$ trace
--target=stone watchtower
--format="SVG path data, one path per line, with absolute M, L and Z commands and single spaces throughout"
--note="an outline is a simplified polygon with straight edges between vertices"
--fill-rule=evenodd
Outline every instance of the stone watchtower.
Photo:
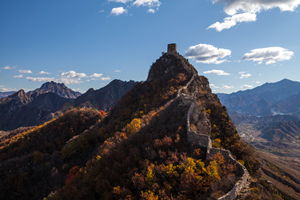
M 168 44 L 168 53 L 177 52 L 177 44 L 175 43 L 171 43 L 173 44 Z

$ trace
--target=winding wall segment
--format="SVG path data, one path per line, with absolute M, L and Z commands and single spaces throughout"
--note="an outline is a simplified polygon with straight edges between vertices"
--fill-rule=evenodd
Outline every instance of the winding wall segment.
M 247 187 L 249 186 L 250 176 L 246 168 L 240 163 L 235 159 L 233 157 L 230 151 L 218 148 L 213 148 L 209 133 L 203 134 L 194 132 L 196 131 L 191 131 L 190 127 L 191 117 L 195 110 L 196 105 L 194 101 L 190 107 L 188 111 L 187 118 L 187 133 L 188 141 L 192 143 L 196 143 L 203 147 L 207 149 L 206 158 L 208 160 L 212 158 L 215 154 L 221 153 L 226 161 L 237 166 L 237 169 L 240 174 L 240 177 L 231 190 L 223 196 L 217 199 L 220 200 L 231 200 L 236 199 L 242 190 L 242 189 Z
M 168 102 L 164 105 L 165 108 L 171 105 L 172 102 L 179 98 L 182 98 L 191 102 L 187 115 L 187 136 L 188 142 L 193 143 L 197 143 L 202 147 L 207 149 L 206 159 L 211 159 L 215 155 L 219 153 L 223 155 L 225 160 L 228 162 L 236 165 L 238 169 L 237 169 L 240 173 L 240 177 L 231 190 L 227 193 L 217 200 L 232 200 L 237 198 L 243 189 L 249 186 L 250 176 L 246 168 L 235 159 L 233 157 L 230 151 L 222 149 L 212 147 L 212 143 L 210 137 L 210 132 L 206 128 L 207 133 L 203 134 L 192 131 L 190 126 L 191 122 L 191 117 L 195 112 L 197 104 L 193 101 L 196 94 L 189 95 L 182 93 L 183 90 L 187 90 L 189 86 L 194 80 L 197 75 L 194 73 L 192 77 L 187 84 L 179 89 L 176 97 Z M 183 66 L 187 68 L 187 67 L 183 61 Z

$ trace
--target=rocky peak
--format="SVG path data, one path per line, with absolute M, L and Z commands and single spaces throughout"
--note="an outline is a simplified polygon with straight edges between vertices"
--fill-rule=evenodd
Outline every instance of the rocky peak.
M 25 91 L 22 89 L 12 95 L 10 96 L 13 97 L 25 97 L 26 95 Z
M 37 96 L 41 94 L 47 93 L 50 92 L 60 95 L 62 97 L 70 99 L 74 99 L 81 95 L 81 93 L 77 92 L 74 91 L 65 86 L 64 83 L 57 83 L 53 81 L 49 82 L 44 83 L 40 88 L 39 88 L 33 91 L 29 92 L 29 94 L 36 97 Z
M 25 105 L 26 104 L 30 102 L 31 100 L 31 99 L 30 95 L 26 93 L 23 89 L 22 89 L 17 92 L 16 92 L 9 96 L 1 99 L 0 103 L 3 104 L 5 104 L 12 101 L 20 102 L 20 103 Z
M 53 81 L 49 82 L 47 82 L 43 84 L 40 88 L 41 89 L 49 90 L 49 89 L 53 88 L 57 88 L 61 87 L 65 88 L 67 87 L 63 84 L 65 83 L 57 83 Z
M 148 81 L 152 82 L 151 81 L 159 79 L 163 80 L 167 80 L 171 79 L 175 77 L 180 73 L 188 74 L 191 78 L 194 74 L 197 74 L 197 70 L 191 65 L 189 63 L 184 57 L 175 51 L 168 51 L 168 53 L 165 53 L 151 66 L 147 80 Z

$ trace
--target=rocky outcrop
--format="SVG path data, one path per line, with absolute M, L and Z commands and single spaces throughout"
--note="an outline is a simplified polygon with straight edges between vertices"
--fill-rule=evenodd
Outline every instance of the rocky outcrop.
M 38 96 L 41 94 L 49 93 L 53 93 L 58 95 L 64 98 L 71 99 L 75 99 L 82 94 L 74 91 L 65 86 L 64 83 L 57 83 L 53 81 L 50 82 L 47 82 L 45 83 L 39 88 L 33 91 L 28 92 L 28 94 L 34 97 Z

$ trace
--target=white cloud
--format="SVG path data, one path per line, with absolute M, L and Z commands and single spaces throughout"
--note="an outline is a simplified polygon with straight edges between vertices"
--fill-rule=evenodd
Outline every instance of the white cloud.
M 83 82 L 79 79 L 73 79 L 65 78 L 61 78 L 56 81 L 59 82 L 67 84 L 78 84 Z
M 133 5 L 140 6 L 144 6 L 155 7 L 159 7 L 161 4 L 162 3 L 158 0 L 135 0 L 133 3 Z
M 245 60 L 250 60 L 258 62 L 260 65 L 262 62 L 266 62 L 267 66 L 269 64 L 275 63 L 279 61 L 290 60 L 294 54 L 294 52 L 288 50 L 281 47 L 269 47 L 267 48 L 260 48 L 251 50 L 251 52 L 244 55 L 242 59 Z
M 103 77 L 103 74 L 99 73 L 94 73 L 93 75 L 89 76 L 91 79 L 87 81 L 95 80 L 99 79 L 102 75 Z M 100 78 L 100 80 L 101 80 L 101 79 Z
M 102 77 L 101 80 L 104 81 L 110 80 L 112 79 L 108 76 L 106 77 Z
M 24 74 L 29 74 L 33 72 L 30 70 L 18 70 L 19 73 Z
M 26 77 L 26 79 L 34 82 L 45 82 L 54 81 L 55 79 L 54 78 L 44 77 Z
M 207 44 L 197 44 L 199 45 L 192 46 L 185 52 L 185 56 L 188 58 L 191 58 L 195 60 L 198 62 L 209 64 L 213 63 L 214 64 L 220 64 L 226 61 L 227 60 L 223 59 L 224 57 L 229 56 L 231 55 L 231 51 L 227 49 L 217 48 L 211 45 Z
M 81 78 L 86 77 L 86 74 L 84 73 L 78 73 L 74 71 L 70 70 L 72 71 L 64 72 L 61 74 L 61 77 L 68 78 Z
M 246 84 L 240 87 L 243 89 L 252 89 L 254 87 L 252 85 L 248 85 Z
M 16 78 L 23 78 L 23 74 L 19 74 L 21 75 L 16 75 L 12 77 Z
M 256 21 L 256 14 L 254 13 L 243 13 L 241 14 L 236 14 L 232 16 L 224 18 L 224 20 L 222 23 L 218 22 L 215 23 L 209 26 L 207 29 L 214 29 L 219 32 L 220 32 L 225 29 L 228 29 L 232 27 L 237 25 L 237 23 L 246 22 L 251 22 Z
M 51 74 L 49 72 L 41 71 L 37 74 Z
M 102 13 L 104 12 L 104 10 L 100 10 L 97 12 Z
M 256 84 L 260 84 L 261 82 L 260 81 L 256 81 Z
M 152 8 L 148 9 L 147 13 L 153 13 L 157 12 L 153 9 Z
M 255 13 L 259 12 L 263 10 L 267 10 L 275 8 L 279 8 L 282 11 L 295 11 L 295 10 L 300 4 L 300 0 L 212 0 L 214 4 L 215 3 L 225 4 L 224 9 L 225 13 L 229 15 L 234 15 L 237 13 L 242 12 L 251 13 Z
M 222 70 L 218 70 L 214 69 L 209 71 L 205 71 L 202 73 L 207 74 L 215 74 L 220 76 L 223 75 L 230 75 L 230 74 Z
M 210 84 L 210 87 L 213 88 L 218 89 L 219 87 L 213 84 Z
M 94 73 L 94 74 L 89 77 L 91 78 L 95 78 L 93 79 L 99 78 L 104 74 L 99 73 L 101 74 L 97 73 Z
M 6 66 L 1 69 L 10 70 L 16 68 L 14 65 L 14 67 Z
M 240 79 L 248 78 L 252 76 L 251 75 L 250 73 L 243 72 L 239 72 L 240 76 L 241 74 Z
M 122 71 L 118 70 L 113 71 L 116 73 L 120 73 Z
M 217 3 L 222 4 L 224 3 L 224 11 L 226 14 L 231 16 L 224 19 L 224 22 L 220 23 L 221 22 L 217 22 L 208 27 L 209 28 L 213 28 L 220 32 L 221 31 L 225 29 L 228 29 L 236 25 L 237 22 L 243 22 L 256 21 L 256 13 L 260 12 L 264 10 L 270 10 L 268 9 L 278 8 L 282 11 L 295 11 L 295 10 L 300 4 L 300 0 L 212 0 L 213 3 Z
M 86 77 L 88 76 L 84 73 L 78 73 L 72 70 L 70 70 L 72 71 L 64 72 L 61 74 L 59 80 L 58 78 L 58 82 L 61 82 L 67 84 L 78 84 L 82 82 L 81 79 Z
M 234 86 L 230 86 L 223 84 L 222 83 L 222 88 L 220 89 L 230 89 L 234 88 Z
M 110 2 L 123 3 L 125 4 L 132 1 L 133 0 L 107 0 Z
M 111 15 L 115 15 L 118 16 L 122 14 L 124 14 L 128 12 L 126 8 L 125 10 L 123 7 L 115 7 L 117 8 L 113 8 L 111 11 Z
M 18 90 L 15 88 L 8 88 L 3 85 L 0 85 L 0 91 L 3 92 L 14 91 Z

